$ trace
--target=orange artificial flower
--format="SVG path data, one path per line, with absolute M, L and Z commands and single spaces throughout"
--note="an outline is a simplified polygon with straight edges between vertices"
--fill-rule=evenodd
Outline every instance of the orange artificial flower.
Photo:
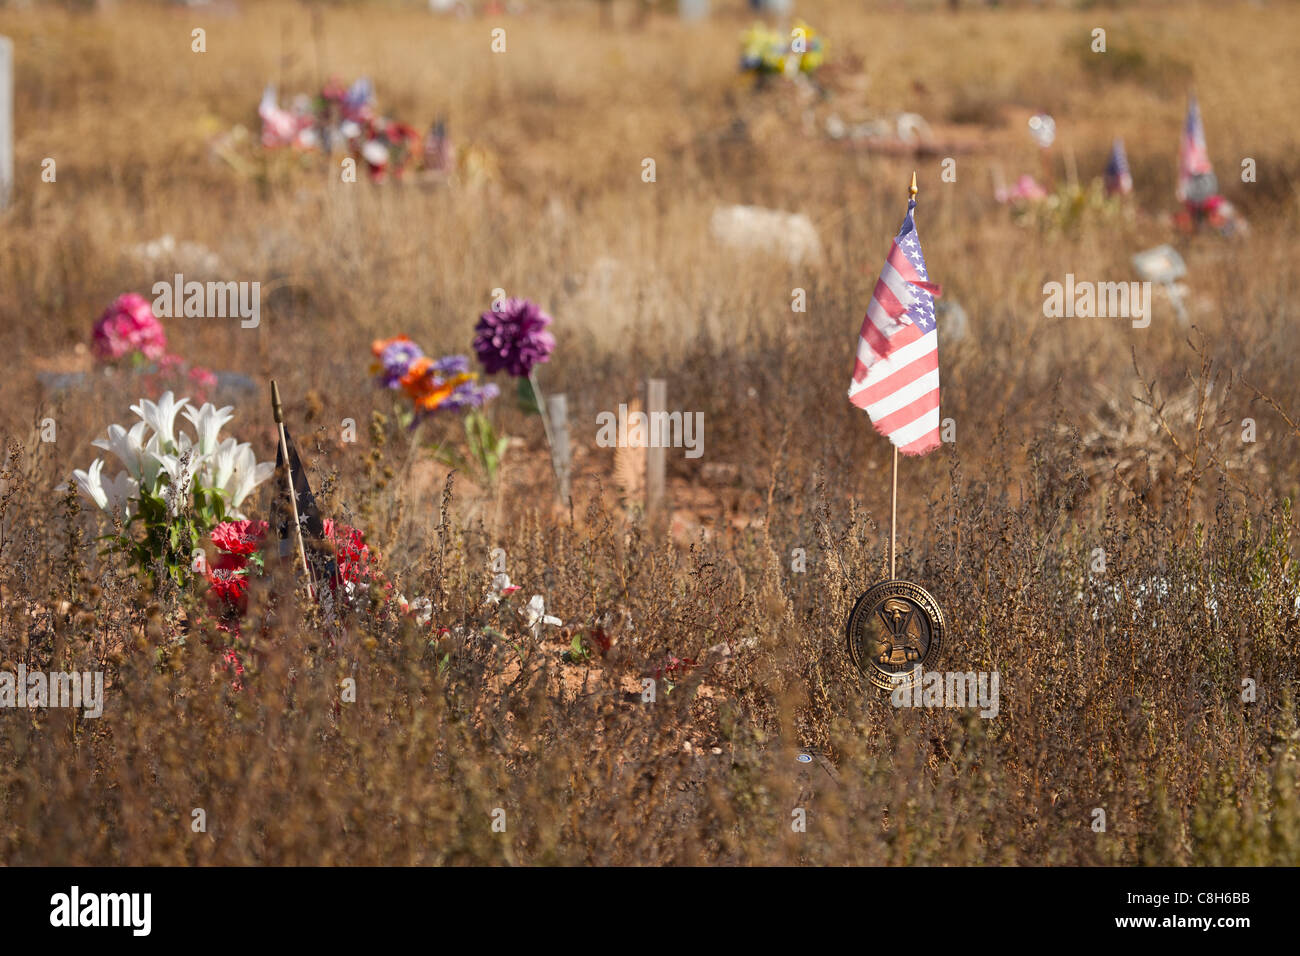
M 381 355 L 385 348 L 393 344 L 401 342 L 411 342 L 411 339 L 405 335 L 399 335 L 386 339 L 377 339 L 372 342 L 372 354 L 377 358 Z
M 433 367 L 433 361 L 426 356 L 422 356 L 414 361 L 400 381 L 401 386 L 410 397 L 417 408 L 423 411 L 433 411 L 454 392 L 457 387 L 475 377 L 473 373 L 463 373 L 444 380 L 438 378 Z

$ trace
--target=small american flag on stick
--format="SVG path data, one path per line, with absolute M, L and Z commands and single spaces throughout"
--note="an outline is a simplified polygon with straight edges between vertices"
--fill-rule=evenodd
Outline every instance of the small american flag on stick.
M 1196 95 L 1192 94 L 1189 100 L 1188 110 L 1180 142 L 1179 157 L 1179 166 L 1176 195 L 1179 200 L 1184 201 L 1188 199 L 1191 192 L 1192 183 L 1195 178 L 1213 172 L 1207 149 L 1204 129 Z
M 1133 189 L 1133 181 L 1124 146 L 1122 139 L 1117 138 L 1113 141 L 1112 150 L 1105 171 L 1104 179 L 1105 189 L 1108 195 L 1126 195 L 1131 193 Z
M 866 410 L 877 430 L 889 439 L 903 454 L 920 456 L 940 446 L 938 342 L 934 300 L 941 289 L 928 281 L 926 267 L 914 221 L 916 186 L 913 174 L 907 214 L 889 252 L 862 325 L 849 397 L 853 404 Z

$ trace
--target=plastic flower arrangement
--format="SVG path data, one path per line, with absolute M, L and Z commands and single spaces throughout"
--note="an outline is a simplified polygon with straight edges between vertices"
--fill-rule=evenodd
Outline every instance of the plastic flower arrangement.
M 741 34 L 741 70 L 755 75 L 761 81 L 767 77 L 777 75 L 813 74 L 825 61 L 825 42 L 812 27 L 799 20 L 794 25 L 788 37 L 760 23 L 756 23 Z
M 122 294 L 109 306 L 95 323 L 92 332 L 92 349 L 96 358 L 106 362 L 138 357 L 149 361 L 160 361 L 166 354 L 166 336 L 162 325 L 154 315 L 150 303 L 141 295 L 134 293 Z
M 381 182 L 390 176 L 399 178 L 409 169 L 426 167 L 444 172 L 448 156 L 441 148 L 425 162 L 426 138 L 410 125 L 383 117 L 376 109 L 373 85 L 363 76 L 348 87 L 331 78 L 313 98 L 302 95 L 295 98 L 291 109 L 280 108 L 276 89 L 272 86 L 265 88 L 258 112 L 262 122 L 261 144 L 268 149 L 291 147 L 303 152 L 319 151 L 328 154 L 347 152 L 364 165 L 372 181 Z M 438 123 L 430 134 L 438 144 L 448 145 L 443 125 Z
M 217 559 L 204 570 L 210 589 L 209 594 L 227 626 L 234 626 L 247 609 L 248 582 L 251 575 L 263 573 L 265 566 L 264 550 L 270 525 L 264 521 L 239 520 L 222 522 L 211 530 L 209 537 L 217 552 Z M 372 581 L 378 580 L 377 561 L 360 530 L 326 517 L 322 522 L 326 541 L 335 559 L 338 573 L 327 581 L 331 592 L 337 595 L 341 587 L 343 600 L 351 602 L 367 591 Z
M 486 404 L 499 395 L 499 388 L 493 383 L 480 384 L 476 372 L 471 371 L 469 357 L 462 355 L 450 355 L 435 360 L 425 355 L 420 347 L 406 336 L 400 335 L 389 339 L 375 341 L 372 345 L 373 362 L 371 370 L 380 386 L 390 390 L 400 390 L 410 399 L 413 409 L 409 416 L 409 425 L 413 429 L 434 413 L 462 413 L 468 455 L 468 459 L 445 447 L 439 449 L 439 458 L 452 466 L 480 475 L 489 486 L 495 482 L 508 439 L 498 435 L 482 410 Z M 470 462 L 477 466 L 477 472 L 465 466 Z
M 493 304 L 492 309 L 481 314 L 475 329 L 473 348 L 488 374 L 504 371 L 519 381 L 518 392 L 521 403 L 526 410 L 538 412 L 543 418 L 549 443 L 550 427 L 536 377 L 536 366 L 548 361 L 555 346 L 554 339 L 548 328 L 554 320 L 536 304 L 526 299 L 509 298 Z
M 490 310 L 482 313 L 476 326 L 473 347 L 486 372 L 490 374 L 504 371 L 519 381 L 518 391 L 521 403 L 527 410 L 535 411 L 541 416 L 557 479 L 559 471 L 554 459 L 554 445 L 549 417 L 536 376 L 537 366 L 548 361 L 555 347 L 555 340 L 549 328 L 553 320 L 539 305 L 527 299 L 510 298 L 494 303 Z
M 216 617 L 216 630 L 237 638 L 240 634 L 240 621 L 247 612 L 249 580 L 265 572 L 265 552 L 269 529 L 268 522 L 245 520 L 221 522 L 211 530 L 209 537 L 217 553 L 215 561 L 202 569 L 209 586 L 207 595 L 210 609 Z M 325 518 L 323 526 L 328 545 L 335 558 L 338 573 L 327 581 L 330 607 L 338 607 L 337 601 L 352 607 L 359 606 L 358 599 L 367 593 L 372 582 L 382 581 L 377 565 L 377 558 L 366 543 L 362 531 Z M 235 645 L 221 649 L 222 664 L 235 678 L 232 685 L 236 690 L 242 689 L 245 666 Z M 414 613 L 421 623 L 428 623 L 429 617 L 419 618 L 419 612 L 398 595 L 398 603 L 404 613 Z M 393 584 L 384 582 L 383 599 L 387 600 Z
M 503 371 L 517 378 L 532 378 L 535 366 L 548 361 L 555 346 L 555 341 L 548 328 L 554 320 L 536 304 L 526 299 L 509 298 L 482 313 L 476 326 L 473 348 L 488 375 Z
M 166 335 L 163 325 L 153 312 L 150 302 L 137 293 L 126 293 L 119 296 L 96 321 L 92 329 L 92 351 L 97 360 L 104 365 L 130 364 L 136 371 L 153 373 L 146 380 L 146 387 L 155 392 L 165 382 L 186 381 L 202 399 L 217 385 L 217 376 L 208 369 L 194 365 L 177 355 L 168 352 Z
M 776 74 L 784 72 L 784 38 L 780 34 L 761 23 L 756 23 L 741 34 L 741 70 L 758 74 Z
M 372 343 L 372 354 L 376 358 L 370 369 L 382 387 L 392 390 L 401 390 L 412 402 L 414 409 L 414 422 L 437 411 L 461 411 L 481 408 L 500 393 L 494 383 L 479 384 L 477 373 L 471 371 L 469 359 L 462 355 L 451 355 L 435 360 L 425 355 L 418 345 L 403 334 L 392 338 Z
M 187 397 L 177 400 L 169 390 L 156 402 L 144 399 L 130 408 L 141 419 L 129 428 L 110 424 L 106 436 L 92 444 L 113 454 L 123 466 L 112 480 L 103 476 L 104 460 L 97 457 L 87 470 L 74 470 L 74 481 L 81 494 L 107 513 L 120 515 L 127 525 L 122 531 L 106 536 L 109 550 L 127 552 L 141 572 L 157 576 L 160 567 L 180 585 L 188 579 L 192 557 L 204 535 L 227 519 L 242 519 L 241 506 L 251 492 L 273 473 L 274 463 L 257 461 L 250 445 L 229 437 L 220 439 L 220 430 L 233 418 L 233 407 L 217 408 L 209 403 L 194 408 Z M 176 428 L 176 418 L 182 413 L 194 430 L 192 435 Z
M 1100 223 L 1110 222 L 1127 215 L 1126 206 L 1118 196 L 1108 196 L 1100 179 L 1086 185 L 1075 183 L 1064 183 L 1049 191 L 1030 176 L 1022 175 L 1012 189 L 999 189 L 995 191 L 995 199 L 1009 207 L 1013 221 L 1020 225 L 1036 227 L 1045 232 L 1074 233 L 1087 222 Z
M 1030 174 L 1022 174 L 1011 188 L 1000 186 L 995 189 L 995 197 L 997 202 L 1001 204 L 1028 203 L 1040 201 L 1047 198 L 1048 192 Z

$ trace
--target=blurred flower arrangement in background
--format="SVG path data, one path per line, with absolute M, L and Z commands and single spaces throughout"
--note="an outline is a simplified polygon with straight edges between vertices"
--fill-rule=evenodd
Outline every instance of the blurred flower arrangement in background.
M 92 332 L 92 347 L 95 357 L 102 362 L 114 362 L 125 359 L 159 361 L 166 355 L 167 340 L 163 326 L 154 315 L 148 300 L 136 293 L 126 293 L 121 295 L 109 306 L 95 323 Z
M 454 163 L 454 155 L 442 121 L 435 124 L 426 138 L 421 136 L 414 126 L 380 116 L 375 107 L 374 89 L 369 79 L 362 77 L 346 88 L 336 79 L 329 80 L 315 96 L 299 95 L 294 97 L 290 108 L 281 108 L 275 86 L 265 88 L 258 111 L 261 122 L 261 145 L 267 149 L 293 148 L 305 152 L 318 151 L 330 155 L 346 151 L 364 165 L 371 180 L 380 183 L 389 177 L 400 178 L 409 170 L 427 168 L 436 172 L 447 172 Z
M 130 292 L 118 296 L 94 323 L 91 336 L 91 346 L 94 357 L 105 368 L 129 367 L 133 371 L 144 374 L 152 392 L 164 382 L 187 382 L 202 401 L 218 383 L 217 376 L 209 369 L 189 363 L 186 359 L 167 351 L 167 337 L 162 323 L 154 314 L 150 302 L 138 293 Z
M 794 76 L 800 74 L 809 76 L 817 71 L 825 61 L 825 42 L 815 30 L 801 20 L 796 20 L 789 37 L 761 23 L 756 23 L 741 34 L 741 71 L 755 75 L 760 83 L 768 77 L 777 75 Z

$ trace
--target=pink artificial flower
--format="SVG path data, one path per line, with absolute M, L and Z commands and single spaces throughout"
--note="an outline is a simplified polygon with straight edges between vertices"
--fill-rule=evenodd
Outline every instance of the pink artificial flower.
M 217 375 L 209 369 L 199 366 L 193 366 L 189 369 L 188 376 L 191 381 L 197 388 L 204 389 L 208 389 L 215 388 L 218 383 Z
M 294 143 L 301 131 L 311 124 L 311 117 L 279 108 L 275 88 L 269 85 L 264 92 L 258 111 L 262 122 L 261 142 L 264 147 L 269 148 L 283 147 Z
M 1045 199 L 1048 195 L 1046 189 L 1039 184 L 1033 177 L 1027 174 L 1022 174 L 1010 190 L 1003 188 L 997 189 L 995 197 L 999 203 L 1005 203 L 1023 200 L 1034 201 Z
M 166 354 L 166 336 L 161 324 L 153 314 L 149 301 L 135 293 L 127 293 L 118 297 L 96 322 L 93 329 L 92 342 L 94 354 L 102 361 L 114 361 L 136 352 L 153 361 L 162 361 Z

